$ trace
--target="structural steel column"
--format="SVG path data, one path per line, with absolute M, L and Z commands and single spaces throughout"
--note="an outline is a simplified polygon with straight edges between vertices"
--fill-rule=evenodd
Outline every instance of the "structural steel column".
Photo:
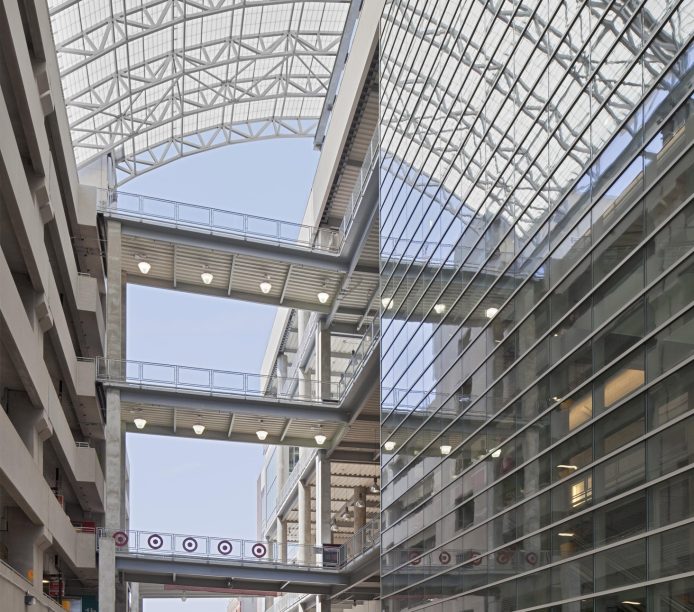
M 308 563 L 311 558 L 309 552 L 311 545 L 311 488 L 309 484 L 302 481 L 298 482 L 298 536 L 300 548 L 299 549 L 299 561 L 304 564 Z
M 363 528 L 366 522 L 366 487 L 360 487 L 354 487 L 354 498 L 355 502 L 354 509 L 354 533 L 356 533 Z
M 331 393 L 331 335 L 329 327 L 326 327 L 324 321 L 322 321 L 316 332 L 316 375 L 319 385 L 319 398 L 322 400 L 338 399 Z
M 277 552 L 278 556 L 278 560 L 282 563 L 287 563 L 287 521 L 282 517 L 278 516 L 276 520 L 276 538 L 278 550 Z
M 119 612 L 125 609 L 126 604 L 122 586 L 120 589 L 118 606 L 116 600 L 115 542 L 109 533 L 125 528 L 123 521 L 125 515 L 123 487 L 124 477 L 124 437 L 121 419 L 120 391 L 113 388 L 106 388 L 105 460 L 105 475 L 104 502 L 106 535 L 99 541 L 99 612 Z M 118 360 L 123 359 L 124 335 L 124 298 L 122 272 L 121 226 L 119 222 L 108 221 L 106 233 L 107 237 L 107 268 L 108 272 L 106 310 L 106 358 L 117 361 L 111 365 L 113 375 L 121 375 Z
M 325 450 L 318 451 L 315 461 L 315 481 L 316 503 L 316 546 L 320 546 L 331 543 L 332 533 L 330 528 L 331 512 L 331 483 L 330 462 L 325 456 Z

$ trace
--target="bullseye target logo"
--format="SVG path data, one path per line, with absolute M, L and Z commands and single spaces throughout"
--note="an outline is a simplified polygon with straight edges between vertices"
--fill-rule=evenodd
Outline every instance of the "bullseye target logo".
M 189 553 L 195 552 L 197 550 L 198 546 L 197 540 L 191 537 L 187 537 L 183 540 L 182 545 L 185 551 Z
M 218 543 L 217 548 L 219 553 L 224 556 L 228 555 L 232 552 L 233 548 L 232 544 L 227 540 L 222 540 Z
M 113 538 L 115 543 L 117 547 L 123 547 L 127 545 L 129 539 L 127 533 L 122 531 L 118 531 L 113 534 Z
M 148 537 L 147 542 L 148 545 L 151 549 L 156 550 L 160 549 L 163 545 L 163 538 L 158 534 L 153 534 Z
M 252 550 L 252 554 L 257 558 L 262 558 L 266 555 L 267 551 L 266 546 L 261 543 L 257 543 L 253 545 Z

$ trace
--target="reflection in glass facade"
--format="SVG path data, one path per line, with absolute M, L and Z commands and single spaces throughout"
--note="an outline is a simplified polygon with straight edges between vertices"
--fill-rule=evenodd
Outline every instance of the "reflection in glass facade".
M 661 0 L 577 1 L 390 0 L 382 18 L 381 69 L 382 539 L 382 593 L 384 610 L 488 611 L 523 610 L 651 610 L 680 612 L 694 609 L 694 47 L 694 2 Z

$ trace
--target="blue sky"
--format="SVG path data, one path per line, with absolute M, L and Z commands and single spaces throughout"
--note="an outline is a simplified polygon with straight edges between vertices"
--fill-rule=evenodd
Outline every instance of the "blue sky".
M 130 467 L 130 488 L 131 528 L 175 533 L 255 538 L 256 533 L 256 482 L 262 463 L 262 446 L 128 434 L 127 445 Z M 195 155 L 169 164 L 135 179 L 122 188 L 127 191 L 297 222 L 302 219 L 318 158 L 310 140 L 275 140 L 234 145 Z M 272 307 L 134 286 L 130 285 L 127 297 L 127 358 L 132 359 L 243 371 L 259 371 L 276 309 Z M 184 603 L 179 600 L 152 600 L 145 604 L 145 612 L 225 612 L 227 600 L 189 600 Z

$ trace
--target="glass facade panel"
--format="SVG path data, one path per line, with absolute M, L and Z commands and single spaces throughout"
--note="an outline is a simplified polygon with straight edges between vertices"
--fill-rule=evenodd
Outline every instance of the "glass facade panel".
M 694 101 L 692 97 L 694 9 L 685 1 L 576 2 L 572 0 L 516 2 L 387 0 L 381 24 L 380 81 L 380 188 L 382 459 L 382 604 L 388 612 L 407 610 L 632 610 L 658 600 L 658 610 L 676 609 L 691 593 L 671 576 L 692 571 L 691 504 L 694 461 L 694 405 L 689 392 L 694 376 Z M 452 563 L 438 561 L 445 550 Z

